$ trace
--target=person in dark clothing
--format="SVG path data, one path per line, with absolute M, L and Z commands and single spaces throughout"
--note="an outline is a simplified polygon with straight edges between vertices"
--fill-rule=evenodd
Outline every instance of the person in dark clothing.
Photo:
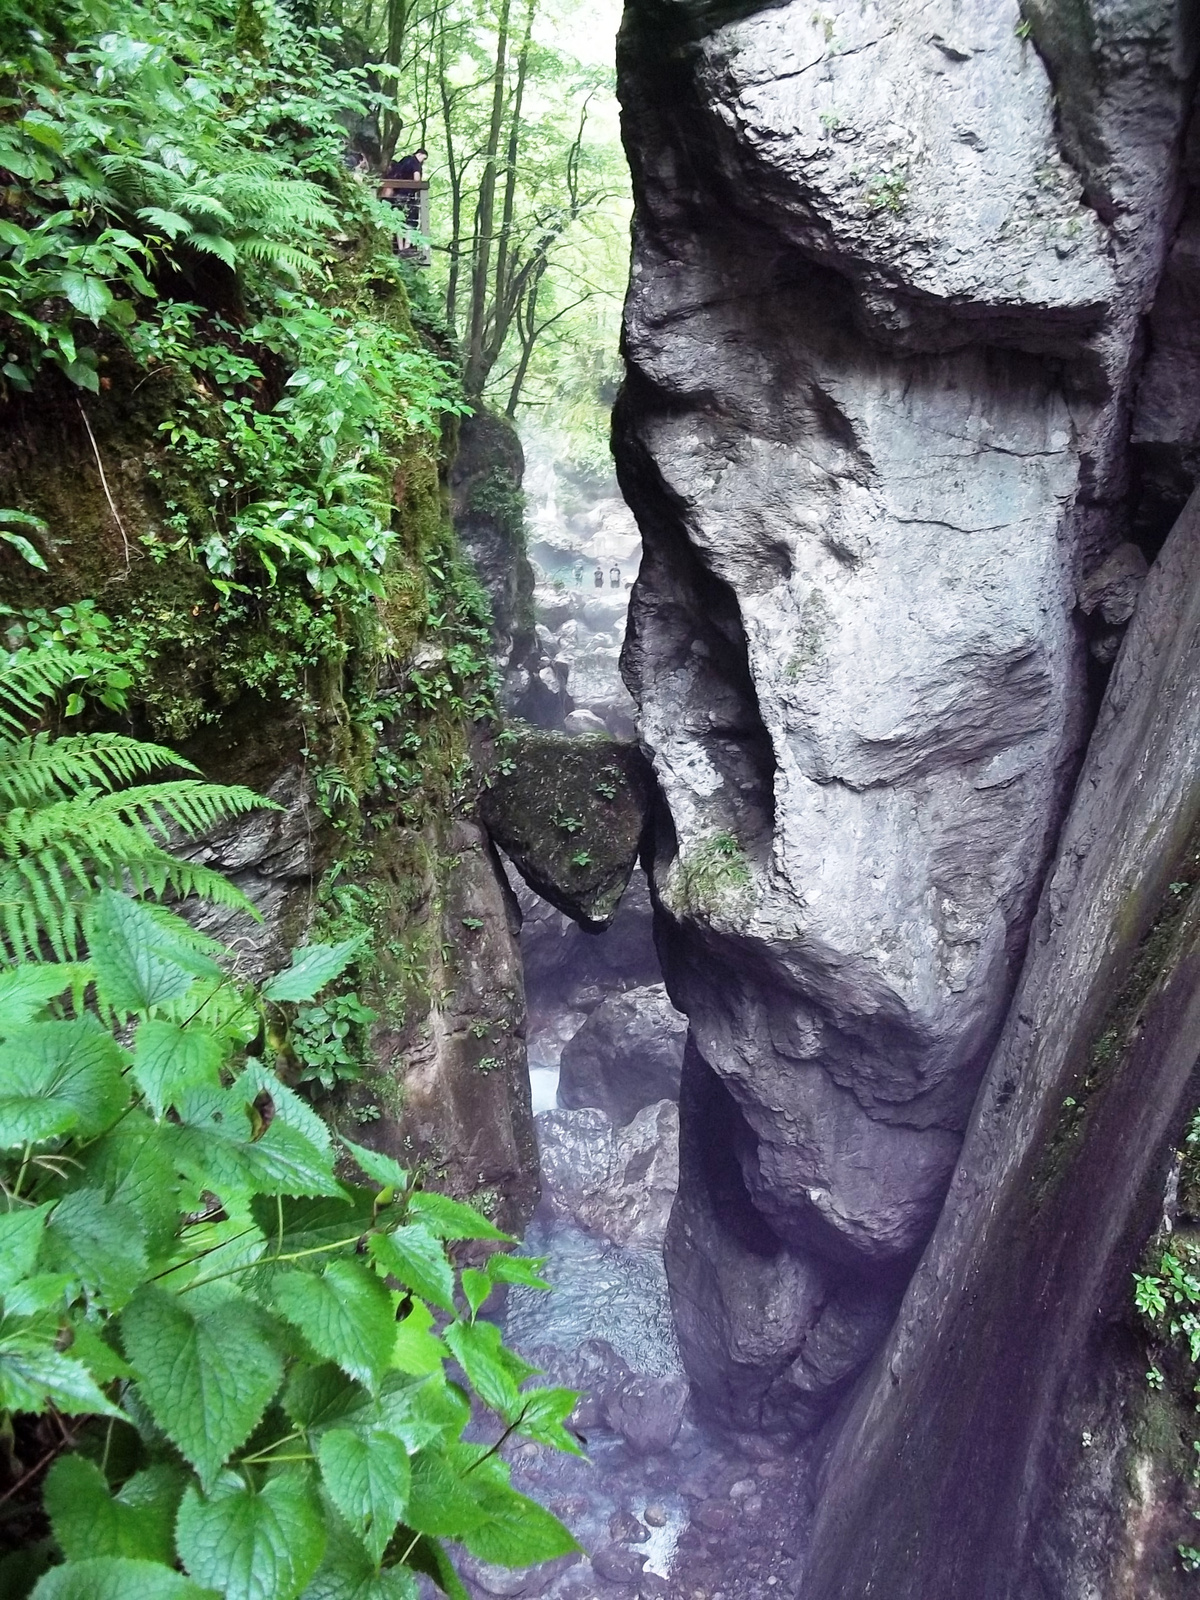
M 401 159 L 390 163 L 384 175 L 388 179 L 398 179 L 410 182 L 422 180 L 423 166 L 428 157 L 428 152 L 422 147 Z M 420 219 L 420 194 L 415 190 L 396 193 L 389 197 L 391 205 L 405 209 L 407 225 L 411 228 L 418 228 Z
M 604 585 L 604 575 L 602 567 L 598 564 L 595 569 L 594 574 L 594 588 L 601 589 Z
M 423 147 L 401 159 L 392 161 L 385 172 L 385 178 L 412 181 L 418 181 L 422 178 L 423 166 L 428 157 L 428 153 Z

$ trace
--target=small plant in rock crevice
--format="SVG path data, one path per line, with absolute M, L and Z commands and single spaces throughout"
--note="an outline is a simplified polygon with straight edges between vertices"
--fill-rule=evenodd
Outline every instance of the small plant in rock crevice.
M 671 897 L 681 910 L 713 915 L 740 905 L 752 889 L 753 877 L 746 854 L 739 840 L 727 830 L 719 830 L 698 841 L 677 858 L 672 867 L 669 882 Z

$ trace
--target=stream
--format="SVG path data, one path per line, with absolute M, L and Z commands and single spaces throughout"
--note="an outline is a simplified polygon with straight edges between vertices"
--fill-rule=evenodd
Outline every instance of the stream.
M 553 1381 L 582 1391 L 573 1422 L 586 1445 L 582 1460 L 526 1442 L 506 1450 L 516 1487 L 548 1506 L 570 1526 L 585 1554 L 525 1572 L 488 1567 L 467 1556 L 462 1567 L 472 1596 L 544 1596 L 558 1600 L 758 1600 L 793 1593 L 802 1532 L 796 1522 L 798 1464 L 760 1438 L 731 1440 L 707 1429 L 694 1410 L 676 1341 L 661 1246 L 678 1177 L 678 1082 L 687 1025 L 667 999 L 654 946 L 648 888 L 639 868 L 610 928 L 600 936 L 586 933 L 531 892 L 509 869 L 524 917 L 522 944 L 529 1018 L 528 1055 L 544 1197 L 524 1239 L 523 1253 L 544 1259 L 553 1294 L 510 1289 L 502 1318 L 507 1342 Z M 588 497 L 558 480 L 551 464 L 530 452 L 530 533 L 539 637 L 574 702 L 565 731 L 633 736 L 635 709 L 618 672 L 630 588 L 640 555 L 637 528 L 613 485 Z

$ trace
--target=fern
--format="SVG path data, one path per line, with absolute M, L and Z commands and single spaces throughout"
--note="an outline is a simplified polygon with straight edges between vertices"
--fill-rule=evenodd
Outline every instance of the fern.
M 243 787 L 214 785 L 195 777 L 138 782 L 165 769 L 197 770 L 165 747 L 115 734 L 79 734 L 59 738 L 31 725 L 44 720 L 61 689 L 86 675 L 89 663 L 56 644 L 22 652 L 0 663 L 0 962 L 37 958 L 47 947 L 60 960 L 74 959 L 81 948 L 84 908 L 100 888 L 130 889 L 142 895 L 196 896 L 255 914 L 247 898 L 218 873 L 198 863 L 179 859 L 172 848 L 178 840 L 203 834 L 228 819 L 270 804 Z

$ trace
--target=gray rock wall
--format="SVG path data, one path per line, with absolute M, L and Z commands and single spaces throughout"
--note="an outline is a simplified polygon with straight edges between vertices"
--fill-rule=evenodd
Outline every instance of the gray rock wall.
M 1035 901 L 1087 734 L 1087 637 L 1112 654 L 1112 624 L 1077 610 L 1077 596 L 1127 536 L 1128 419 L 1141 359 L 1140 331 L 1169 241 L 1191 61 L 1175 5 L 1034 5 L 1026 23 L 1013 0 L 791 2 L 762 9 L 630 0 L 619 55 L 626 138 L 635 177 L 635 252 L 625 331 L 628 376 L 615 431 L 620 479 L 645 539 L 624 662 L 662 794 L 653 879 L 669 989 L 693 1028 L 682 1103 L 681 1188 L 667 1244 L 684 1354 L 710 1405 L 737 1427 L 811 1427 L 868 1358 L 938 1214 L 981 1074 L 1011 998 Z
M 1167 1441 L 1146 1428 L 1146 1359 L 1130 1338 L 1131 1273 L 1163 1210 L 1172 1158 L 1195 1100 L 1200 1045 L 1200 793 L 1195 782 L 1200 745 L 1200 501 L 1193 497 L 1148 580 L 1103 707 L 1052 875 L 1043 893 L 1023 978 L 993 1061 L 938 1228 L 907 1294 L 897 1325 L 837 1438 L 823 1484 L 805 1600 L 856 1600 L 876 1592 L 893 1600 L 1024 1600 L 1025 1596 L 1135 1600 L 1186 1592 L 1172 1544 L 1190 1541 L 1194 1520 L 1156 1483 Z

